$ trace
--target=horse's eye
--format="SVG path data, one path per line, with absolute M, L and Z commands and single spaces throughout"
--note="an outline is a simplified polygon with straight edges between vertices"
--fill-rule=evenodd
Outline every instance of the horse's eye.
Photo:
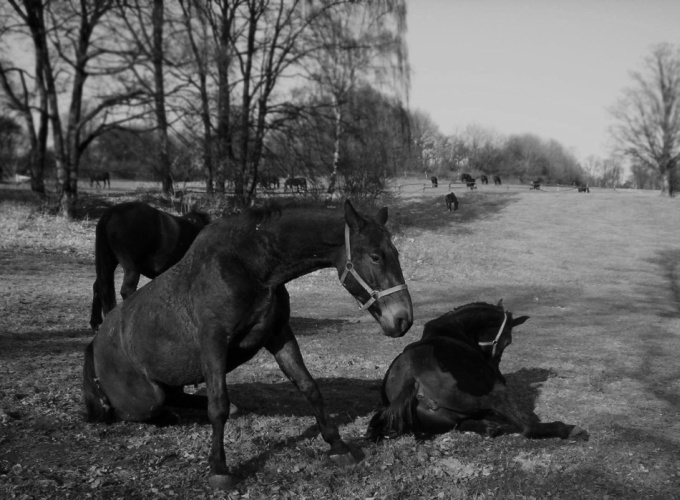
M 379 264 L 381 260 L 380 256 L 377 254 L 371 254 L 370 256 L 372 263 L 377 264 Z

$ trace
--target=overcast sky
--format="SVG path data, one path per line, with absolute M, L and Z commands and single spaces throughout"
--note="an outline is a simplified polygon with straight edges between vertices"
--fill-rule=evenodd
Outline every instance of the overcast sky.
M 582 159 L 592 154 L 605 157 L 609 154 L 607 128 L 610 122 L 607 111 L 630 81 L 629 72 L 641 68 L 642 60 L 656 43 L 667 42 L 680 45 L 680 0 L 408 0 L 408 38 L 410 62 L 413 70 L 411 85 L 411 107 L 427 112 L 447 136 L 472 123 L 491 128 L 504 135 L 529 132 L 547 139 L 556 139 Z

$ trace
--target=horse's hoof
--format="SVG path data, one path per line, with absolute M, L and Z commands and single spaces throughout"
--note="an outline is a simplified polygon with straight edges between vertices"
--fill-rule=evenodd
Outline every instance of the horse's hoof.
M 586 441 L 589 439 L 589 435 L 587 431 L 582 428 L 578 426 L 574 426 L 569 435 L 569 439 L 581 441 Z
M 235 480 L 231 476 L 227 475 L 213 475 L 209 477 L 208 482 L 210 487 L 215 490 L 229 491 L 235 489 Z

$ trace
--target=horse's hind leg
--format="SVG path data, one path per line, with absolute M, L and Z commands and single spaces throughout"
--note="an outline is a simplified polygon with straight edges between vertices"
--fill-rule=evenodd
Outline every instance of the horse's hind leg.
M 279 366 L 284 373 L 305 396 L 311 405 L 323 438 L 330 446 L 330 457 L 336 464 L 343 465 L 356 463 L 357 459 L 346 444 L 342 441 L 337 427 L 331 420 L 328 414 L 321 394 L 315 381 L 306 368 L 297 342 L 288 324 L 264 347 L 273 354 Z
M 140 278 L 140 273 L 136 270 L 129 267 L 124 269 L 124 277 L 120 292 L 123 299 L 124 300 L 134 292 L 136 291 Z

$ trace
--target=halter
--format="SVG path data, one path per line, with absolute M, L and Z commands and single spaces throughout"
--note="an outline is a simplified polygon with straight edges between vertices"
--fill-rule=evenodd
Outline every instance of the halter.
M 477 342 L 482 347 L 493 345 L 492 353 L 492 357 L 495 357 L 496 350 L 498 342 L 504 330 L 507 320 L 508 315 L 504 312 L 504 319 L 496 337 L 493 341 L 487 342 Z
M 345 286 L 345 280 L 348 274 L 352 274 L 358 283 L 369 293 L 370 297 L 368 301 L 362 304 L 358 298 L 356 299 L 361 311 L 365 310 L 373 304 L 377 300 L 387 295 L 394 293 L 398 291 L 407 289 L 407 285 L 405 284 L 398 285 L 382 291 L 372 289 L 358 274 L 351 259 L 350 242 L 350 230 L 348 224 L 345 227 L 345 237 L 346 257 L 347 259 L 344 270 L 340 278 L 341 285 Z

